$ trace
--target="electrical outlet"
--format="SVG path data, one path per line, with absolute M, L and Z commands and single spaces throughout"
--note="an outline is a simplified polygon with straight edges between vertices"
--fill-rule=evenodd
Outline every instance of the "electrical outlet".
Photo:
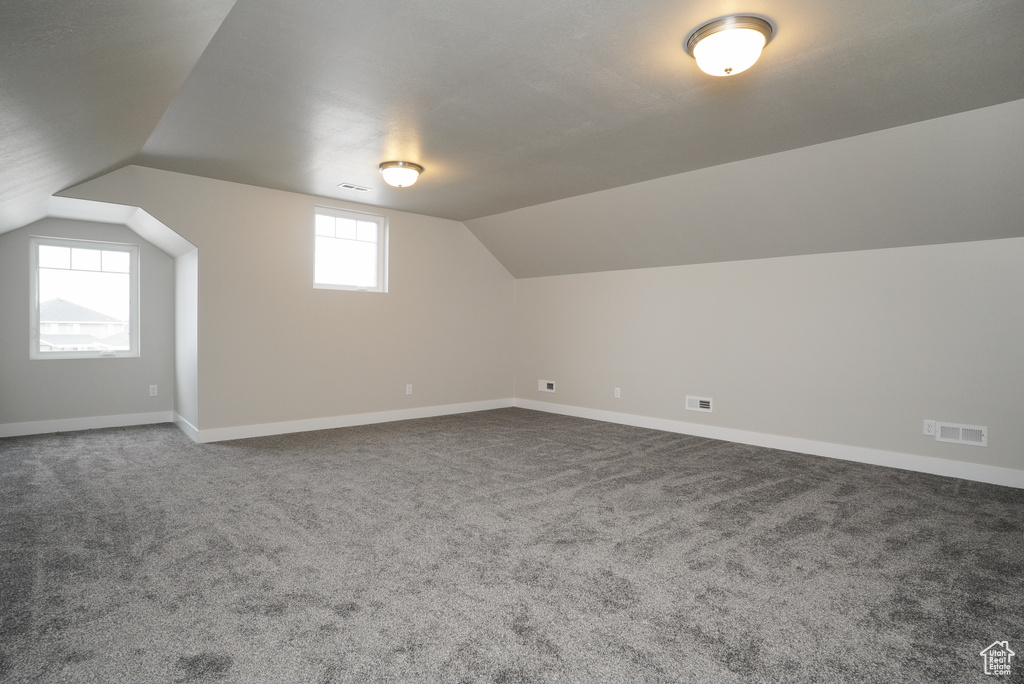
M 619 387 L 615 387 L 614 390 L 614 398 L 618 399 L 621 398 L 621 391 Z
M 411 395 L 413 392 L 413 388 L 412 384 L 407 384 L 406 387 L 406 395 Z
M 158 385 L 149 385 L 149 395 L 150 397 L 154 397 L 158 396 Z
M 923 429 L 923 435 L 934 436 L 936 433 L 936 421 L 932 420 L 924 420 Z

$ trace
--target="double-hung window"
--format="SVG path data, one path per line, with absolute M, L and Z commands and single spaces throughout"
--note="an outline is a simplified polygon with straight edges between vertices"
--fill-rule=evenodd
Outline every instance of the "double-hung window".
M 315 210 L 315 236 L 314 287 L 319 288 L 383 292 L 387 292 L 387 222 L 384 216 L 374 214 L 317 206 Z
M 49 359 L 116 357 L 139 357 L 139 249 L 137 245 L 41 237 L 33 237 L 30 241 L 31 283 L 30 359 Z

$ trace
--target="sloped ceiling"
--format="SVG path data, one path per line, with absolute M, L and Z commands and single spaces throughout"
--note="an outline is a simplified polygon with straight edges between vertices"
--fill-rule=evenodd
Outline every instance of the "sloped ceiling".
M 42 217 L 51 194 L 129 162 L 139 153 L 235 0 L 164 0 L 155 3 L 132 0 L 67 0 L 48 2 L 3 0 L 0 7 L 0 233 Z
M 486 219 L 536 205 L 955 114 L 1024 98 L 1024 3 L 981 0 L 751 0 L 741 5 L 709 1 L 645 0 L 615 4 L 604 0 L 436 1 L 272 0 L 207 1 L 42 3 L 22 0 L 5 3 L 2 123 L 0 224 L 19 207 L 122 165 L 139 165 L 460 220 L 498 246 L 523 225 Z M 705 76 L 681 47 L 693 27 L 731 11 L 760 14 L 778 28 L 760 62 L 748 72 L 722 80 Z M 375 168 L 388 158 L 418 162 L 427 168 L 418 184 L 400 191 L 384 186 Z M 525 238 L 512 246 L 525 260 L 551 258 L 540 241 Z M 364 194 L 338 189 L 345 182 L 370 187 Z M 676 226 L 650 225 L 644 231 L 676 230 Z
M 546 203 L 469 221 L 465 223 L 516 278 L 927 245 L 1024 236 L 1024 99 L 963 113 Z

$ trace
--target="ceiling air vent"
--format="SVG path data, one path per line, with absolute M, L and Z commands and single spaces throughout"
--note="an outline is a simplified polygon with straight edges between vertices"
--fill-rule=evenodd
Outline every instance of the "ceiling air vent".
M 712 412 L 712 399 L 702 397 L 686 396 L 686 400 L 685 409 L 693 411 Z
M 347 190 L 359 192 L 368 192 L 370 188 L 362 186 L 357 185 L 352 183 L 342 183 L 337 186 L 343 190 Z
M 979 446 L 987 446 L 987 426 L 964 425 L 938 422 L 936 426 L 936 440 L 938 441 L 972 445 Z

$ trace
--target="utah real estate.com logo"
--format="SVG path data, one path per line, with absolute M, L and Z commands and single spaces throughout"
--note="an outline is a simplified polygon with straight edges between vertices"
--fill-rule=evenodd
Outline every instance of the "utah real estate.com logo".
M 1007 641 L 997 641 L 981 651 L 980 655 L 984 658 L 984 675 L 1002 675 L 1011 675 L 1011 660 L 1015 654 L 1009 647 Z

